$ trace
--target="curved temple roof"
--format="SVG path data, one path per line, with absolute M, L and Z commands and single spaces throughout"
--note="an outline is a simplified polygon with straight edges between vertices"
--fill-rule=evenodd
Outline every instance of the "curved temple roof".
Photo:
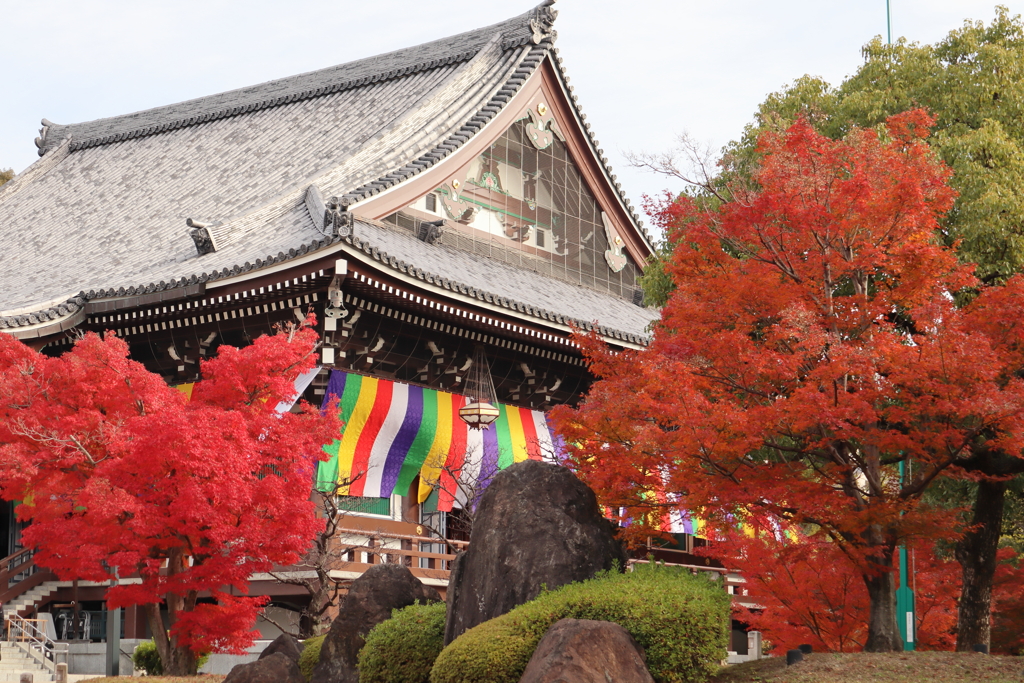
M 350 205 L 387 189 L 427 169 L 460 147 L 493 118 L 549 56 L 555 66 L 552 0 L 540 6 L 508 21 L 423 45 L 264 84 L 132 114 L 72 125 L 45 124 L 37 143 L 42 159 L 0 189 L 0 238 L 8 247 L 0 269 L 0 330 L 33 326 L 74 316 L 89 299 L 155 292 L 194 282 L 210 282 L 324 249 L 376 248 L 416 266 L 416 270 L 459 282 L 474 273 L 469 254 L 453 258 L 440 247 L 395 234 L 376 223 L 357 224 L 357 241 L 323 237 L 302 201 L 310 184 Z M 612 337 L 638 342 L 655 314 L 607 294 L 562 292 L 569 285 L 528 271 L 495 275 L 502 264 L 477 263 L 476 269 L 498 299 L 545 319 L 594 320 Z M 208 223 L 217 243 L 216 251 L 198 257 L 185 219 Z

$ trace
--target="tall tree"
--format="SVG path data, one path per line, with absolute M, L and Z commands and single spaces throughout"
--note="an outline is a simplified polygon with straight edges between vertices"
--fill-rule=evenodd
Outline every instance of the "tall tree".
M 638 161 L 661 172 L 681 176 L 724 194 L 738 178 L 748 178 L 758 162 L 758 139 L 765 131 L 783 131 L 801 115 L 827 136 L 838 139 L 855 127 L 880 127 L 888 117 L 911 108 L 924 107 L 937 119 L 929 144 L 954 172 L 949 184 L 959 193 L 952 209 L 939 219 L 938 237 L 947 245 L 958 244 L 960 260 L 977 264 L 976 272 L 984 286 L 999 285 L 1024 267 L 1024 26 L 1019 16 L 1010 15 L 1006 7 L 998 7 L 992 24 L 969 21 L 932 46 L 900 41 L 890 46 L 878 38 L 864 46 L 864 65 L 838 87 L 806 75 L 786 88 L 767 97 L 741 139 L 727 147 L 720 176 L 706 180 L 708 164 L 692 145 L 682 144 L 681 151 L 689 163 L 681 163 L 670 155 L 650 156 Z M 974 459 L 959 465 L 980 480 L 972 500 L 973 511 L 957 551 L 963 574 L 958 649 L 969 652 L 976 643 L 989 643 L 991 597 L 1002 518 L 1016 499 L 1006 491 L 1013 475 L 1021 482 L 1024 464 L 1018 453 L 1007 453 L 981 448 Z M 668 297 L 664 278 L 651 277 L 643 283 L 650 299 L 660 303 Z
M 934 236 L 940 216 L 952 206 L 954 194 L 945 183 L 950 174 L 924 142 L 931 119 L 919 110 L 889 118 L 884 133 L 856 128 L 839 142 L 820 135 L 803 119 L 781 134 L 764 134 L 751 185 L 735 184 L 717 207 L 684 199 L 667 205 L 662 216 L 675 227 L 675 251 L 667 267 L 675 285 L 649 350 L 611 354 L 592 338 L 582 340 L 599 380 L 578 409 L 558 408 L 553 415 L 574 456 L 576 468 L 610 507 L 622 509 L 638 528 L 656 501 L 679 501 L 713 520 L 726 521 L 740 510 L 809 525 L 840 548 L 858 570 L 868 592 L 870 608 L 865 650 L 889 651 L 903 648 L 895 620 L 893 553 L 899 543 L 944 532 L 944 511 L 920 505 L 921 495 L 937 477 L 971 455 L 980 438 L 1018 452 L 1024 437 L 1024 382 L 1008 372 L 979 320 L 981 304 L 961 310 L 954 306 L 951 294 L 978 282 Z M 896 465 L 913 459 L 913 475 L 900 482 Z M 1007 291 L 1024 291 L 1020 279 L 1007 284 Z
M 138 576 L 142 581 L 108 588 L 109 606 L 143 605 L 166 673 L 173 675 L 195 674 L 197 652 L 209 651 L 239 652 L 253 641 L 252 625 L 264 599 L 245 595 L 251 574 L 295 561 L 321 526 L 309 495 L 321 449 L 339 429 L 336 418 L 305 405 L 298 413 L 277 413 L 278 403 L 294 399 L 293 378 L 314 365 L 316 333 L 305 326 L 262 337 L 244 349 L 221 346 L 217 357 L 202 364 L 203 381 L 196 384 L 191 400 L 128 357 L 128 344 L 112 335 L 84 335 L 70 352 L 54 359 L 35 352 L 8 335 L 0 334 L 0 487 L 4 498 L 23 501 L 16 510 L 20 518 L 32 520 L 23 535 L 26 545 L 37 549 L 36 561 L 64 579 L 105 581 L 116 576 Z M 166 606 L 170 629 L 166 632 L 160 606 Z

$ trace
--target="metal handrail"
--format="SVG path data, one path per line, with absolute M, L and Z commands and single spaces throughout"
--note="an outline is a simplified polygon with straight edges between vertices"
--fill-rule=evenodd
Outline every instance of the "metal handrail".
M 20 647 L 52 675 L 56 675 L 56 668 L 59 663 L 68 664 L 68 644 L 56 642 L 48 637 L 43 626 L 44 620 L 26 619 L 14 614 L 8 617 L 8 641 Z

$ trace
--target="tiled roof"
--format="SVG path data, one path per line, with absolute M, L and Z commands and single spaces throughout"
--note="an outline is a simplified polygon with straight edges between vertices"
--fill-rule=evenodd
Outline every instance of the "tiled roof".
M 314 99 L 348 90 L 363 88 L 380 82 L 404 78 L 414 74 L 469 61 L 496 35 L 500 35 L 501 48 L 510 49 L 531 43 L 532 34 L 530 24 L 531 12 L 504 22 L 447 38 L 373 57 L 240 89 L 130 114 L 71 125 L 49 124 L 39 147 L 40 156 L 66 138 L 72 138 L 72 151 L 160 133 L 309 99 Z
M 441 244 L 428 245 L 405 230 L 384 223 L 356 220 L 353 236 L 345 238 L 325 238 L 316 231 L 304 207 L 300 207 L 284 220 L 285 224 L 302 225 L 308 239 L 300 244 L 232 267 L 183 276 L 170 270 L 158 272 L 159 282 L 82 291 L 60 304 L 43 311 L 0 318 L 0 329 L 40 323 L 74 313 L 90 300 L 145 295 L 201 283 L 211 283 L 318 252 L 339 254 L 359 252 L 390 269 L 413 277 L 428 285 L 454 292 L 541 320 L 595 330 L 605 337 L 635 344 L 648 344 L 648 326 L 659 316 L 656 311 L 636 306 L 618 297 Z M 239 251 L 254 252 L 260 248 L 253 244 L 239 244 Z
M 302 201 L 306 188 L 315 180 L 326 195 L 339 195 L 351 202 L 377 193 L 432 166 L 466 142 L 508 102 L 552 50 L 550 0 L 537 8 L 503 23 L 373 58 L 140 113 L 67 126 L 50 125 L 40 143 L 43 158 L 0 189 L 0 239 L 9 247 L 0 259 L 0 315 L 0 330 L 36 324 L 74 314 L 87 299 L 156 291 L 181 283 L 210 281 L 265 266 L 331 244 L 314 226 Z M 600 318 L 584 312 L 586 296 L 575 293 L 568 299 L 523 302 L 530 308 L 587 322 Z M 189 218 L 217 224 L 217 251 L 198 257 L 184 223 Z M 632 310 L 609 328 L 640 337 L 648 321 L 644 310 L 621 301 Z M 422 242 L 407 244 L 383 231 L 377 249 L 434 249 Z M 518 307 L 522 288 L 492 293 Z M 417 259 L 400 257 L 429 272 L 432 266 Z M 382 228 L 369 224 L 361 239 Z
M 565 281 L 442 244 L 427 245 L 408 232 L 385 224 L 357 221 L 355 229 L 355 238 L 349 242 L 387 267 L 438 287 L 540 319 L 563 324 L 570 324 L 588 330 L 593 327 L 603 336 L 636 344 L 648 343 L 647 327 L 658 318 L 658 312 L 632 304 L 619 297 Z

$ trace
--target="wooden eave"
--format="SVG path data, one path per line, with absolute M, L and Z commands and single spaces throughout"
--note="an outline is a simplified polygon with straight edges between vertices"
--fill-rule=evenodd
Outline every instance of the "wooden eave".
M 342 245 L 279 266 L 271 273 L 260 270 L 219 281 L 149 295 L 91 300 L 75 326 L 90 330 L 114 330 L 125 337 L 220 322 L 246 315 L 269 315 L 282 308 L 319 305 L 334 274 L 336 261 L 341 256 L 350 262 L 350 272 L 342 289 L 378 301 L 390 301 L 396 309 L 409 312 L 420 310 L 423 316 L 481 331 L 488 330 L 491 335 L 575 356 L 580 354 L 571 338 L 572 328 L 567 324 L 537 318 L 430 284 L 382 266 L 361 251 Z M 70 328 L 51 323 L 54 332 L 39 341 L 46 343 L 67 335 Z M 605 336 L 606 341 L 616 346 L 640 348 L 637 344 Z

